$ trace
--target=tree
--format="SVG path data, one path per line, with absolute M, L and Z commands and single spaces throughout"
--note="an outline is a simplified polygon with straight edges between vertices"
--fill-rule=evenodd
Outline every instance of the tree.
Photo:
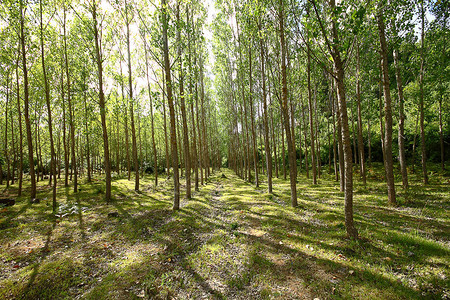
M 90 7 L 91 10 L 93 23 L 92 24 L 92 29 L 94 34 L 95 50 L 95 54 L 94 59 L 97 66 L 98 76 L 99 100 L 100 112 L 102 128 L 103 136 L 104 163 L 105 167 L 105 182 L 106 188 L 105 195 L 105 199 L 108 204 L 111 200 L 111 167 L 109 153 L 109 149 L 108 134 L 106 120 L 106 111 L 105 98 L 103 88 L 103 60 L 100 46 L 101 42 L 99 33 L 99 29 L 97 17 L 97 11 L 98 5 L 96 0 L 92 0 L 92 4 Z
M 56 207 L 57 203 L 56 196 L 57 185 L 56 170 L 56 156 L 53 138 L 52 115 L 51 109 L 50 98 L 50 90 L 48 82 L 45 61 L 44 45 L 43 28 L 43 11 L 42 0 L 39 1 L 40 9 L 40 33 L 41 55 L 42 69 L 43 75 L 45 92 L 45 96 L 47 108 L 47 113 L 50 143 L 51 153 L 50 152 L 51 158 L 51 170 L 53 177 L 53 194 L 52 198 L 53 204 L 53 213 L 56 213 Z
M 391 206 L 396 206 L 397 204 L 396 200 L 394 179 L 393 170 L 392 143 L 392 116 L 391 101 L 390 88 L 389 73 L 387 57 L 387 47 L 385 33 L 385 28 L 383 16 L 383 7 L 380 5 L 377 18 L 381 50 L 380 51 L 382 62 L 382 68 L 383 88 L 385 104 L 384 106 L 385 116 L 385 120 L 384 153 L 384 165 L 386 173 L 386 178 L 388 189 L 388 201 Z
M 28 152 L 29 170 L 31 185 L 30 200 L 36 199 L 36 182 L 34 165 L 33 150 L 32 136 L 30 119 L 29 114 L 29 94 L 28 77 L 28 73 L 26 55 L 26 49 L 25 20 L 25 9 L 23 4 L 23 0 L 20 0 L 20 38 L 22 58 L 22 65 L 24 85 L 24 113 L 26 129 L 27 136 Z
M 169 108 L 170 124 L 170 134 L 171 142 L 172 158 L 172 162 L 174 186 L 174 198 L 173 209 L 178 211 L 180 204 L 180 191 L 179 176 L 178 165 L 177 142 L 176 130 L 174 105 L 172 89 L 171 70 L 169 58 L 168 35 L 168 21 L 169 9 L 166 0 L 162 0 L 161 4 L 162 24 L 163 49 L 164 63 L 165 79 L 167 96 Z

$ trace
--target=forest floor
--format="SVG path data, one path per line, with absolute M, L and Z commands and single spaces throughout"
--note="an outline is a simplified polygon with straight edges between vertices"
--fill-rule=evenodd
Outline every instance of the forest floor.
M 406 192 L 397 186 L 398 208 L 387 207 L 386 187 L 382 180 L 382 166 L 369 167 L 369 179 L 366 188 L 358 180 L 355 185 L 355 220 L 361 239 L 357 241 L 347 240 L 343 223 L 343 195 L 332 175 L 324 174 L 315 187 L 304 175 L 299 175 L 298 194 L 299 207 L 289 207 L 289 180 L 274 179 L 274 195 L 267 194 L 265 184 L 258 188 L 240 179 L 229 170 L 214 173 L 199 192 L 194 192 L 192 200 L 182 200 L 180 211 L 172 211 L 172 180 L 162 179 L 156 189 L 150 175 L 141 180 L 141 192 L 134 192 L 134 183 L 123 177 L 113 178 L 113 202 L 108 206 L 104 201 L 104 182 L 98 178 L 89 184 L 82 178 L 79 193 L 73 194 L 71 187 L 58 189 L 59 210 L 56 218 L 51 212 L 51 191 L 46 181 L 38 184 L 40 203 L 31 205 L 24 196 L 17 199 L 16 205 L 0 210 L 0 299 L 222 299 L 417 299 L 421 298 L 450 299 L 450 176 L 435 171 L 428 186 L 424 187 L 413 174 L 410 179 L 413 186 Z M 16 196 L 16 185 L 6 190 L 3 185 L 1 198 Z

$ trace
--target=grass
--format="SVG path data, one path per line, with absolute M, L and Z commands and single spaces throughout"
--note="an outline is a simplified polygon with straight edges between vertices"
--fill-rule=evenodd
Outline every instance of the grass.
M 191 200 L 182 200 L 181 211 L 172 211 L 172 180 L 163 181 L 155 189 L 151 175 L 141 179 L 141 193 L 134 192 L 134 183 L 121 176 L 114 176 L 113 187 L 114 200 L 109 206 L 103 201 L 104 189 L 100 176 L 89 184 L 82 179 L 79 193 L 74 194 L 70 187 L 58 186 L 58 218 L 53 215 L 51 209 L 51 190 L 45 181 L 38 184 L 39 204 L 29 204 L 25 196 L 16 199 L 16 205 L 0 211 L 0 299 L 115 299 L 166 298 L 189 299 L 195 298 L 230 299 L 445 299 L 450 298 L 450 243 L 450 194 L 449 175 L 434 171 L 430 185 L 423 187 L 415 174 L 410 174 L 411 188 L 405 192 L 397 181 L 398 208 L 388 207 L 386 187 L 382 180 L 382 165 L 375 165 L 369 169 L 369 180 L 367 186 L 355 181 L 355 219 L 361 238 L 355 242 L 346 238 L 343 222 L 343 194 L 333 176 L 324 173 L 316 186 L 301 173 L 298 179 L 298 208 L 290 207 L 289 180 L 274 179 L 274 195 L 268 195 L 264 176 L 260 176 L 263 183 L 259 188 L 240 179 L 229 170 L 217 171 Z M 4 189 L 1 197 L 16 197 L 17 184 Z M 108 217 L 109 212 L 118 212 L 118 217 Z M 25 185 L 24 196 L 29 186 Z

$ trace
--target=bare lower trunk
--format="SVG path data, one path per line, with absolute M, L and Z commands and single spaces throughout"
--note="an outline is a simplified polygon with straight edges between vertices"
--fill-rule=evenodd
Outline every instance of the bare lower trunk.
M 183 59 L 181 58 L 182 52 L 181 45 L 178 45 L 178 54 L 180 58 L 179 63 L 180 70 L 179 71 L 179 79 L 180 99 L 182 120 L 184 147 L 185 166 L 186 182 L 186 198 L 189 199 L 191 198 L 191 160 L 189 148 L 189 142 L 187 122 L 187 116 L 186 112 L 185 99 L 186 95 L 184 93 L 184 80 L 183 67 L 182 63 Z M 177 4 L 177 21 L 180 22 L 179 9 L 179 1 Z M 179 27 L 177 33 L 177 38 L 180 43 L 180 33 L 181 29 Z
M 380 10 L 378 17 L 378 23 L 381 51 L 382 61 L 383 83 L 384 94 L 385 104 L 384 108 L 385 112 L 385 138 L 384 147 L 386 179 L 387 183 L 388 191 L 388 199 L 389 205 L 393 206 L 397 205 L 395 192 L 395 188 L 393 170 L 392 140 L 392 118 L 391 101 L 390 88 L 389 73 L 387 57 L 387 48 L 385 35 L 384 22 L 383 17 Z
M 360 174 L 363 181 L 363 184 L 366 185 L 366 179 L 365 160 L 364 147 L 362 131 L 362 118 L 361 103 L 360 80 L 360 62 L 359 47 L 359 43 L 357 46 L 357 88 L 356 86 L 357 92 L 357 101 L 358 127 L 358 144 L 360 164 Z
M 420 100 L 419 104 L 420 120 L 421 145 L 421 160 L 422 166 L 423 182 L 425 185 L 428 184 L 428 178 L 426 162 L 427 162 L 426 151 L 425 139 L 424 116 L 424 93 L 423 88 L 424 82 L 423 84 L 424 78 L 424 66 L 425 62 L 424 53 L 425 24 L 425 13 L 424 4 L 421 0 L 421 18 L 422 22 L 421 35 L 421 49 L 420 53 L 421 57 L 420 72 Z
M 53 176 L 53 184 L 52 203 L 53 213 L 55 213 L 57 204 L 56 195 L 57 188 L 56 167 L 56 156 L 53 138 L 53 134 L 52 119 L 50 99 L 50 90 L 47 78 L 47 73 L 45 63 L 44 48 L 43 29 L 42 6 L 42 0 L 38 3 L 40 4 L 40 34 L 41 54 L 41 58 L 43 74 L 44 83 L 45 91 L 45 96 L 47 108 L 47 116 L 49 132 L 50 143 L 51 153 L 51 173 Z
M 399 101 L 399 112 L 398 135 L 399 159 L 402 176 L 402 180 L 403 188 L 406 189 L 408 188 L 408 178 L 406 164 L 405 152 L 404 139 L 405 141 L 404 132 L 404 122 L 405 118 L 404 113 L 404 102 L 402 81 L 399 63 L 398 60 L 398 53 L 395 49 L 393 54 L 394 58 L 395 70 L 397 85 Z
M 289 118 L 287 81 L 286 66 L 286 48 L 284 32 L 284 13 L 283 0 L 280 0 L 279 22 L 280 30 L 281 58 L 282 91 L 281 110 L 284 117 L 283 119 L 285 127 L 286 137 L 288 146 L 289 162 L 290 179 L 291 193 L 291 205 L 296 208 L 297 204 L 296 177 L 296 155 L 295 148 L 291 134 Z
M 178 166 L 177 143 L 176 132 L 175 113 L 172 92 L 172 86 L 169 56 L 168 38 L 167 34 L 168 28 L 168 9 L 166 4 L 166 0 L 162 0 L 161 5 L 163 11 L 162 15 L 163 35 L 163 42 L 164 66 L 166 83 L 166 87 L 169 109 L 170 120 L 171 128 L 171 141 L 172 159 L 174 186 L 174 196 L 173 209 L 178 211 L 180 204 L 180 194 L 179 175 Z
M 265 153 L 267 170 L 268 190 L 269 193 L 272 193 L 272 159 L 270 146 L 269 135 L 268 116 L 267 109 L 268 111 L 267 104 L 266 86 L 265 77 L 265 65 L 264 48 L 263 41 L 264 40 L 260 39 L 260 45 L 261 67 L 261 78 L 262 86 L 263 100 L 262 98 L 263 104 L 263 113 L 264 133 Z
M 96 55 L 96 60 L 98 72 L 99 88 L 99 101 L 101 120 L 103 135 L 104 160 L 105 170 L 105 182 L 106 186 L 105 195 L 105 200 L 109 203 L 111 199 L 111 169 L 109 153 L 109 146 L 107 129 L 106 118 L 106 111 L 104 94 L 103 89 L 103 73 L 102 58 L 99 39 L 98 25 L 97 20 L 97 4 L 93 0 L 92 10 L 94 35 Z
M 25 18 L 23 10 L 23 2 L 24 1 L 20 0 L 20 40 L 22 49 L 22 61 L 24 84 L 24 105 L 25 103 L 24 113 L 26 126 L 28 149 L 29 170 L 31 185 L 30 200 L 36 198 L 36 182 L 34 166 L 33 151 L 32 138 L 31 125 L 29 115 L 29 100 L 28 77 L 28 72 L 26 58 L 26 54 L 25 43 L 26 41 L 24 20 Z

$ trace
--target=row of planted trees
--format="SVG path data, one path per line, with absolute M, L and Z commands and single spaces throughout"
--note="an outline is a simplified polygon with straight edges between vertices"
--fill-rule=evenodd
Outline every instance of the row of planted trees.
M 311 170 L 312 183 L 317 184 L 323 167 L 333 171 L 345 196 L 345 224 L 348 235 L 354 239 L 358 236 L 353 220 L 353 192 L 354 170 L 364 185 L 367 179 L 367 165 L 376 159 L 384 163 L 389 205 L 397 205 L 396 197 L 395 174 L 401 174 L 403 188 L 408 189 L 408 172 L 414 171 L 416 157 L 420 155 L 423 183 L 428 184 L 427 155 L 434 156 L 444 172 L 445 144 L 449 140 L 448 115 L 449 74 L 447 38 L 448 1 L 368 1 L 266 1 L 218 1 L 220 10 L 214 22 L 215 82 L 218 100 L 221 104 L 221 122 L 227 136 L 227 163 L 242 178 L 260 185 L 259 174 L 266 173 L 269 194 L 273 191 L 272 178 L 289 174 L 291 186 L 291 204 L 297 206 L 297 172 L 305 172 L 309 179 Z M 398 170 L 394 164 L 397 160 L 399 164 Z
M 136 192 L 140 189 L 140 178 L 145 172 L 154 174 L 154 186 L 158 186 L 158 175 L 164 172 L 174 180 L 174 210 L 180 206 L 180 174 L 186 178 L 186 197 L 191 198 L 191 184 L 197 190 L 209 178 L 213 167 L 219 168 L 221 163 L 217 110 L 210 92 L 210 83 L 205 73 L 205 65 L 208 60 L 203 32 L 205 25 L 206 11 L 201 1 L 162 1 L 158 4 L 132 0 L 88 1 L 48 0 L 22 1 L 3 1 L 0 6 L 1 64 L 0 91 L 1 130 L 0 183 L 8 186 L 17 184 L 18 196 L 22 194 L 24 180 L 30 183 L 29 196 L 32 201 L 37 195 L 36 181 L 47 180 L 53 188 L 53 211 L 57 208 L 57 182 L 62 179 L 66 187 L 72 185 L 74 193 L 79 192 L 79 176 L 91 182 L 93 173 L 105 174 L 105 198 L 108 203 L 112 199 L 111 190 L 112 174 L 126 174 L 129 180 L 134 180 Z

